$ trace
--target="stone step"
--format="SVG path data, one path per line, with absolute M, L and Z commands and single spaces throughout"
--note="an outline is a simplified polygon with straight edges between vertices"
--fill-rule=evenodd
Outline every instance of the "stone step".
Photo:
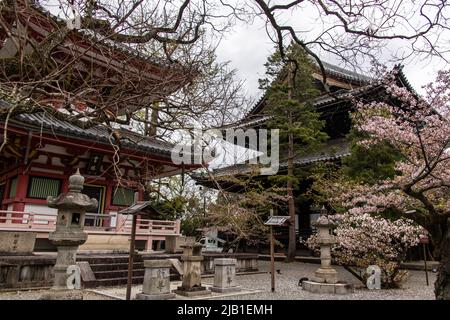
M 127 277 L 119 277 L 117 278 L 101 279 L 97 279 L 96 282 L 96 287 L 114 286 L 125 285 L 127 284 Z M 134 284 L 142 284 L 143 282 L 144 276 L 134 276 L 132 280 L 133 285 Z
M 128 262 L 126 263 L 112 263 L 114 264 L 108 263 L 94 264 L 90 264 L 91 269 L 95 272 L 114 270 L 128 270 Z M 142 269 L 145 267 L 144 266 L 143 262 L 134 262 L 133 265 L 133 269 Z
M 109 271 L 104 271 L 94 272 L 96 279 L 96 280 L 107 279 L 112 279 L 116 278 L 127 277 L 128 275 L 128 270 L 107 270 Z M 133 269 L 133 277 L 138 276 L 144 276 L 145 269 Z
M 124 263 L 128 263 L 129 257 L 124 255 L 119 255 L 121 256 L 77 256 L 77 261 L 86 261 L 90 263 L 91 265 L 96 264 L 105 264 Z M 139 256 L 135 256 L 134 258 L 134 262 L 141 262 L 143 261 L 141 257 Z

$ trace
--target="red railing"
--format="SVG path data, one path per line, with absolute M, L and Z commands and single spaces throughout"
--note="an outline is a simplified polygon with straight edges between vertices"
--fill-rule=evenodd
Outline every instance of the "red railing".
M 0 230 L 10 230 L 50 232 L 55 230 L 56 222 L 56 215 L 50 214 L 34 213 L 30 212 L 8 211 L 0 210 Z M 85 230 L 88 234 L 101 232 L 111 233 L 131 234 L 131 216 L 118 214 L 117 216 L 103 214 L 87 213 L 85 221 Z M 170 221 L 143 219 L 137 218 L 137 235 L 171 235 L 180 233 L 180 225 L 179 221 Z M 113 217 L 115 217 L 115 223 L 113 223 Z

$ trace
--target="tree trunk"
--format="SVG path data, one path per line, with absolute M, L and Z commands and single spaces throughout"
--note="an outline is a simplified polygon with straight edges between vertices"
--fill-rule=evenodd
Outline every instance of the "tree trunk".
M 287 262 L 293 262 L 295 257 L 296 251 L 296 241 L 295 218 L 295 207 L 293 189 L 293 184 L 292 180 L 294 176 L 294 169 L 293 154 L 294 156 L 293 147 L 294 147 L 293 143 L 293 135 L 289 134 L 288 159 L 288 175 L 287 190 L 289 199 L 288 200 L 288 209 L 290 218 L 289 233 L 289 238 L 288 253 L 286 259 Z
M 290 262 L 294 261 L 296 252 L 296 241 L 295 218 L 295 206 L 293 190 L 294 166 L 294 138 L 293 133 L 289 133 L 288 139 L 288 180 L 287 184 L 288 202 L 288 208 L 290 220 L 289 229 L 289 238 L 288 251 L 286 259 L 286 262 Z M 289 71 L 290 85 L 288 91 L 288 98 L 292 100 L 292 89 L 294 85 L 293 81 L 290 66 Z M 292 128 L 293 121 L 293 117 L 292 112 L 288 112 L 288 118 L 289 128 Z
M 437 300 L 450 300 L 450 234 L 448 226 L 446 227 L 444 235 L 440 244 L 440 257 L 441 259 L 439 267 L 437 279 L 435 283 L 435 294 Z

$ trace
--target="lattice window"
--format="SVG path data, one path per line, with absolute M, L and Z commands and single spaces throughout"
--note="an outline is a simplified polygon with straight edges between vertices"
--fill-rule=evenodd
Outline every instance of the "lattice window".
M 61 180 L 43 177 L 30 177 L 30 179 L 27 197 L 30 198 L 47 199 L 48 196 L 52 196 L 55 197 L 59 195 L 61 186 Z
M 17 184 L 17 177 L 16 177 L 12 179 L 11 179 L 10 183 L 9 198 L 14 198 L 16 194 Z

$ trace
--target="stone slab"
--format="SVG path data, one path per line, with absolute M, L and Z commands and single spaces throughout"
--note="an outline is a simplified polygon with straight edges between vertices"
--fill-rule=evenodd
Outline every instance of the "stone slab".
M 306 291 L 313 293 L 328 294 L 346 294 L 353 293 L 354 291 L 354 287 L 352 284 L 342 283 L 328 284 L 330 283 L 319 283 L 311 281 L 303 281 L 302 286 L 302 288 Z
M 223 293 L 228 293 L 241 291 L 241 287 L 240 286 L 228 287 L 217 287 L 213 286 L 209 288 L 212 292 Z
M 232 258 L 216 258 L 215 260 L 214 258 L 214 263 L 217 267 L 217 265 L 224 266 L 235 265 L 237 264 L 237 260 Z
M 176 294 L 174 293 L 156 294 L 149 294 L 139 293 L 136 295 L 136 299 L 139 300 L 164 300 L 171 299 L 175 298 Z
M 202 256 L 192 256 L 185 255 L 181 256 L 181 261 L 187 261 L 196 262 L 200 262 L 204 260 L 204 257 Z
M 179 260 L 177 259 L 168 259 L 179 274 L 180 275 L 182 276 L 184 273 L 183 266 Z
M 76 264 L 80 269 L 80 273 L 81 279 L 83 284 L 88 284 L 92 283 L 96 281 L 96 278 L 90 266 L 89 262 L 85 261 L 77 261 Z
M 36 236 L 35 232 L 6 231 L 0 231 L 0 255 L 24 255 L 32 253 L 35 245 Z
M 168 260 L 144 260 L 144 267 L 147 268 L 169 268 L 172 266 L 172 262 Z
M 173 293 L 177 293 L 176 294 L 188 297 L 192 297 L 210 295 L 211 293 L 211 291 L 207 289 L 203 290 L 190 291 L 180 290 L 176 289 L 178 290 L 174 290 Z

